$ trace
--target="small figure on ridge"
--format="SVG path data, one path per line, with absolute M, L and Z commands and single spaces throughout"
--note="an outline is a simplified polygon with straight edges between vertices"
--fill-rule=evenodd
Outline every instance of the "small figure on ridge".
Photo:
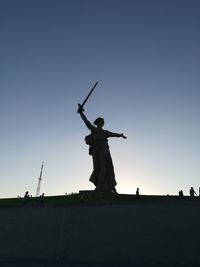
M 197 196 L 197 194 L 194 189 L 195 188 L 191 187 L 189 192 L 191 197 L 194 197 L 195 193 Z

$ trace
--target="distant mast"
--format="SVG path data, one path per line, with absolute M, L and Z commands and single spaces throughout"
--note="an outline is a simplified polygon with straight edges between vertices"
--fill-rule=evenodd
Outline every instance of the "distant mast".
M 40 194 L 40 188 L 42 177 L 43 170 L 44 164 L 44 162 L 42 162 L 40 173 L 40 175 L 38 179 L 38 184 L 36 193 L 36 197 L 38 197 Z

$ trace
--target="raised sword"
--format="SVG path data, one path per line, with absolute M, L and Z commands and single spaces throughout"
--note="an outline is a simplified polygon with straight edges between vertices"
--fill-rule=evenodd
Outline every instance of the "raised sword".
M 78 104 L 79 107 L 81 109 L 84 111 L 84 109 L 83 108 L 87 101 L 90 96 L 94 90 L 98 83 L 99 82 L 96 82 L 86 97 L 82 104 Z M 78 110 L 77 112 L 79 113 L 79 109 Z

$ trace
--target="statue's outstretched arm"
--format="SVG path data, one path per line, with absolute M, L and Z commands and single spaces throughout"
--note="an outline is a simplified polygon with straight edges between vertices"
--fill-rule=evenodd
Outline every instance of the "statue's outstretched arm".
M 121 134 L 117 133 L 109 132 L 111 131 L 106 131 L 109 138 L 110 137 L 121 137 L 125 139 L 128 137 L 124 136 L 124 135 L 122 132 Z
M 83 109 L 81 105 L 79 105 L 78 111 L 77 111 L 80 115 L 85 124 L 87 128 L 91 131 L 96 127 L 92 125 L 83 112 Z

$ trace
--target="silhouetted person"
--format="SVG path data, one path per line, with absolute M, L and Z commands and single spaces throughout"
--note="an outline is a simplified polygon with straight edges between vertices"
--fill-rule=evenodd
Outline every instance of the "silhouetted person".
M 39 203 L 42 204 L 44 203 L 44 194 L 43 192 L 41 196 L 40 194 L 39 201 Z
M 29 193 L 30 192 L 26 191 L 22 200 L 23 200 L 24 203 L 27 203 L 29 199 L 30 198 Z
M 136 198 L 139 199 L 140 198 L 139 189 L 140 188 L 137 188 L 136 193 Z
M 191 197 L 194 197 L 195 193 L 197 195 L 193 187 L 191 187 L 189 192 Z
M 93 124 L 88 120 L 83 112 L 84 111 L 81 105 L 79 105 L 78 112 L 87 127 L 91 132 L 91 134 L 85 138 L 86 143 L 90 146 L 89 150 L 89 154 L 93 157 L 93 171 L 89 179 L 95 186 L 95 191 L 100 192 L 108 192 L 117 193 L 115 187 L 117 183 L 116 183 L 113 164 L 108 144 L 108 137 L 118 137 L 127 138 L 122 134 L 114 133 L 103 129 L 104 119 L 100 117 L 95 120 Z
M 26 191 L 24 197 L 24 199 L 28 199 L 29 197 L 29 193 L 30 192 Z
M 184 196 L 183 191 L 184 190 L 180 190 L 179 192 L 179 196 L 182 197 Z

